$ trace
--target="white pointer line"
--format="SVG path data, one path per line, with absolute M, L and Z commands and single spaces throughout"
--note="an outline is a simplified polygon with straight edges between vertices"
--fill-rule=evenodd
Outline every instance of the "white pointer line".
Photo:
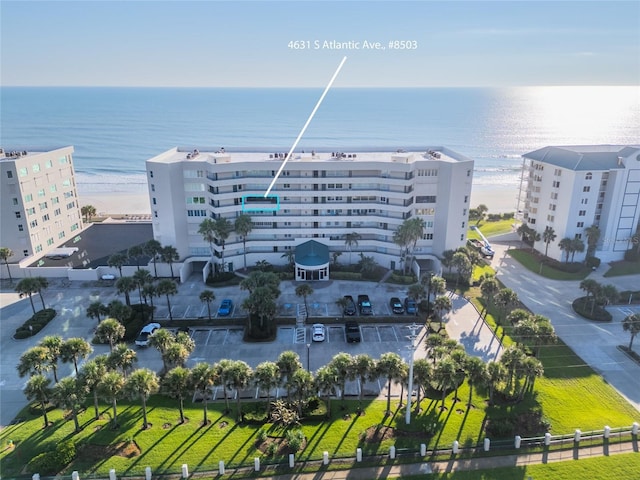
M 275 183 L 278 179 L 287 162 L 295 149 L 310 123 L 336 78 L 347 58 L 348 57 L 344 56 L 332 77 L 318 101 L 310 115 L 285 158 L 283 162 L 265 193 L 264 198 L 268 196 Z

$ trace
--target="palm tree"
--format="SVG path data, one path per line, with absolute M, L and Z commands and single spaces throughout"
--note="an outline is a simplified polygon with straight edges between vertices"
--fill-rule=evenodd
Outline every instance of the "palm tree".
M 50 367 L 53 372 L 54 378 L 55 383 L 58 383 L 57 370 L 58 364 L 58 360 L 61 354 L 61 350 L 63 341 L 61 336 L 56 335 L 54 336 L 47 336 L 43 338 L 39 345 L 47 350 L 47 361 Z
M 629 315 L 623 319 L 622 324 L 624 331 L 629 332 L 630 336 L 630 342 L 627 350 L 631 350 L 634 339 L 637 334 L 640 333 L 640 314 L 637 313 Z
M 108 342 L 110 347 L 110 351 L 113 351 L 114 344 L 124 338 L 125 332 L 125 328 L 118 320 L 111 318 L 107 318 L 100 323 L 97 328 L 95 334 L 97 339 L 101 342 Z
M 447 267 L 450 274 L 453 266 L 453 258 L 456 252 L 454 250 L 448 249 L 450 250 L 445 250 L 442 254 L 441 262 L 443 266 Z
M 139 264 L 140 258 L 144 256 L 145 252 L 144 251 L 144 245 L 136 245 L 129 248 L 127 252 L 127 256 L 129 260 L 134 260 L 137 270 L 140 270 L 140 266 Z
M 167 279 L 162 279 L 158 284 L 157 289 L 158 297 L 163 295 L 166 297 L 170 320 L 173 321 L 172 314 L 172 309 L 170 301 L 170 296 L 177 294 L 177 288 L 174 281 Z
M 73 362 L 75 372 L 78 376 L 78 360 L 87 358 L 92 353 L 93 349 L 89 343 L 85 339 L 78 337 L 70 338 L 63 342 L 60 351 L 60 357 L 63 362 Z
M 151 257 L 154 267 L 154 277 L 156 278 L 158 277 L 157 270 L 157 265 L 156 265 L 158 257 L 162 250 L 162 245 L 157 240 L 153 239 L 147 242 L 144 247 L 144 252 Z
M 176 367 L 167 372 L 167 373 L 162 380 L 162 389 L 167 395 L 178 400 L 179 402 L 180 422 L 181 424 L 185 422 L 184 411 L 184 399 L 186 398 L 190 383 L 190 373 L 188 369 L 181 367 Z
M 24 377 L 28 375 L 36 375 L 43 374 L 51 369 L 51 365 L 49 361 L 49 352 L 44 346 L 36 346 L 30 348 L 23 353 L 20 358 L 17 366 L 17 370 L 20 377 Z
M 469 385 L 469 392 L 468 405 L 471 406 L 472 402 L 473 389 L 486 383 L 488 378 L 487 373 L 486 365 L 479 357 L 469 356 L 466 361 L 465 368 L 467 376 L 467 380 Z
M 511 325 L 516 326 L 520 323 L 524 321 L 532 319 L 532 316 L 530 312 L 524 309 L 516 308 L 509 313 L 506 317 L 506 319 Z
M 140 303 L 141 305 L 143 300 L 142 291 L 143 287 L 153 281 L 153 278 L 149 270 L 145 269 L 138 269 L 132 276 L 134 283 L 138 290 Z
M 217 374 L 210 364 L 203 362 L 197 364 L 191 369 L 189 383 L 194 391 L 194 395 L 197 394 L 201 395 L 204 410 L 203 425 L 208 425 L 207 410 L 207 405 L 209 396 L 211 392 L 211 388 L 217 380 Z
M 429 383 L 433 375 L 431 365 L 426 358 L 419 358 L 414 361 L 413 370 L 413 383 L 416 389 L 417 393 L 415 408 L 415 413 L 420 413 L 421 391 L 424 390 Z
M 246 257 L 246 238 L 248 234 L 252 231 L 253 226 L 251 216 L 244 213 L 235 218 L 234 225 L 234 230 L 242 237 L 243 245 L 244 267 L 245 272 L 247 268 Z
M 242 304 L 242 308 L 248 311 L 253 315 L 258 317 L 260 328 L 264 328 L 265 320 L 269 319 L 273 319 L 277 311 L 277 307 L 275 302 L 276 296 L 274 296 L 273 289 L 267 286 L 260 286 L 250 293 L 249 297 L 244 300 Z
M 426 293 L 424 287 L 421 283 L 417 283 L 409 286 L 408 291 L 408 296 L 418 302 L 425 297 L 426 297 Z M 417 311 L 416 314 L 417 316 Z
M 618 291 L 615 286 L 610 284 L 607 284 L 602 286 L 600 293 L 601 297 L 604 301 L 606 305 L 617 302 L 620 295 Z
M 216 240 L 215 233 L 215 222 L 210 218 L 206 218 L 200 223 L 199 227 L 198 232 L 209 245 L 211 257 L 212 259 L 215 255 L 213 246 Z
M 488 305 L 493 305 L 495 296 L 499 292 L 500 288 L 498 282 L 493 276 L 483 278 L 480 286 L 484 308 L 481 314 L 487 309 Z
M 158 392 L 159 388 L 159 380 L 155 373 L 148 369 L 144 368 L 135 370 L 129 377 L 126 382 L 124 389 L 131 399 L 140 398 L 142 404 L 143 420 L 143 429 L 147 429 L 149 425 L 147 419 L 146 403 L 150 395 Z
M 362 409 L 362 402 L 364 391 L 364 387 L 366 382 L 375 378 L 376 372 L 376 363 L 370 355 L 366 354 L 359 354 L 352 358 L 351 364 L 352 374 L 355 377 L 359 379 L 359 398 L 358 396 L 359 404 L 358 409 Z
M 86 394 L 86 391 L 77 378 L 69 377 L 65 377 L 53 387 L 52 398 L 55 403 L 60 406 L 71 411 L 76 433 L 80 431 L 80 427 L 77 414 L 78 406 L 84 402 Z
M 331 418 L 331 396 L 335 394 L 335 389 L 338 383 L 337 373 L 328 365 L 325 365 L 318 369 L 314 381 L 316 389 L 321 396 L 323 392 L 326 393 L 327 418 Z
M 81 207 L 81 213 L 84 217 L 84 219 L 85 223 L 89 221 L 92 217 L 96 215 L 97 212 L 95 207 L 91 205 L 85 205 Z
M 442 329 L 443 319 L 443 315 L 448 312 L 452 309 L 452 303 L 450 297 L 442 295 L 435 298 L 433 303 L 433 307 L 438 317 L 439 321 L 439 328 Z
M 502 316 L 501 314 L 500 320 L 504 319 L 508 310 L 513 306 L 517 304 L 518 300 L 517 294 L 512 290 L 508 288 L 503 288 L 496 294 L 495 299 L 495 303 L 499 306 Z
M 211 321 L 212 320 L 211 315 L 211 304 L 215 299 L 215 295 L 213 291 L 208 289 L 203 291 L 202 291 L 199 296 L 200 301 L 207 304 L 208 316 L 209 321 Z
M 1 247 L 0 250 L 0 259 L 5 263 L 10 281 L 12 283 L 13 281 L 8 263 L 8 259 L 12 257 L 14 253 L 10 248 L 6 247 Z
M 444 409 L 445 399 L 448 391 L 457 386 L 458 372 L 458 368 L 455 361 L 449 356 L 445 356 L 434 366 L 433 377 L 442 393 L 441 405 Z
M 557 343 L 558 339 L 554 328 L 549 319 L 540 315 L 535 315 L 534 317 L 537 326 L 533 342 L 536 349 L 535 356 L 539 358 L 541 346 L 548 346 Z
M 290 383 L 291 377 L 295 371 L 302 368 L 302 364 L 300 361 L 298 354 L 292 351 L 284 351 L 279 356 L 276 362 L 280 375 L 280 383 L 287 388 L 287 400 L 290 401 Z
M 406 221 L 401 224 L 393 234 L 392 238 L 394 243 L 400 247 L 400 258 L 403 265 L 403 273 L 406 273 L 406 268 L 409 263 L 407 260 L 409 256 L 408 251 L 408 247 L 411 241 L 410 237 L 410 233 L 407 226 Z
M 403 360 L 396 352 L 389 352 L 381 355 L 376 364 L 377 368 L 378 376 L 384 376 L 387 380 L 387 406 L 386 411 L 390 413 L 391 384 L 394 378 L 396 378 L 402 369 Z
M 281 258 L 285 258 L 287 262 L 288 270 L 293 271 L 295 263 L 295 250 L 289 249 L 284 252 L 281 256 Z M 263 260 L 256 263 L 256 267 L 260 270 L 266 270 L 266 265 L 263 263 L 269 263 Z M 271 267 L 270 263 L 268 266 Z
M 214 223 L 214 234 L 219 240 L 222 248 L 221 253 L 220 271 L 224 272 L 225 268 L 224 256 L 225 252 L 225 243 L 230 234 L 232 230 L 233 226 L 230 221 L 222 217 L 217 217 Z
M 345 389 L 346 381 L 354 378 L 353 357 L 347 353 L 341 352 L 334 356 L 329 363 L 330 368 L 335 372 L 340 390 L 340 399 L 344 404 Z
M 487 369 L 487 379 L 489 391 L 489 405 L 493 405 L 494 401 L 494 394 L 500 383 L 501 383 L 505 380 L 507 373 L 505 368 L 503 364 L 499 362 L 489 361 L 486 367 Z
M 125 378 L 119 373 L 115 371 L 107 371 L 98 384 L 98 392 L 105 400 L 111 403 L 113 415 L 112 416 L 112 428 L 116 429 L 118 425 L 117 420 L 117 401 L 123 391 L 125 384 Z
M 548 257 L 548 252 L 549 244 L 554 241 L 557 237 L 557 236 L 553 228 L 549 226 L 547 226 L 544 231 L 542 235 L 542 238 L 546 246 L 545 249 L 545 257 Z
M 149 346 L 158 350 L 161 355 L 163 362 L 163 371 L 167 371 L 168 369 L 166 354 L 170 346 L 175 342 L 175 338 L 172 332 L 166 329 L 158 329 L 153 335 L 149 337 Z
M 415 250 L 417 243 L 417 241 L 423 238 L 426 225 L 426 222 L 422 218 L 418 217 L 414 217 L 404 221 L 403 224 L 406 224 L 407 228 L 409 244 L 411 245 L 411 257 L 413 261 L 415 254 Z
M 293 389 L 293 394 L 297 408 L 299 417 L 302 417 L 302 407 L 304 402 L 314 395 L 315 385 L 313 375 L 306 370 L 300 369 L 295 372 L 292 377 L 291 385 Z
M 39 276 L 35 277 L 33 277 L 34 283 L 34 285 L 39 296 L 41 301 L 43 311 L 46 307 L 43 299 L 42 292 L 42 291 L 46 289 L 49 285 L 48 281 L 45 277 Z
M 353 233 L 346 234 L 345 237 L 345 244 L 349 252 L 349 263 L 351 266 L 352 260 L 351 262 L 351 257 L 352 247 L 356 247 L 358 246 L 358 242 L 361 238 L 360 234 L 356 232 L 351 232 Z
M 213 385 L 222 387 L 225 404 L 225 412 L 230 412 L 228 390 L 231 390 L 231 370 L 234 360 L 222 359 L 211 366 L 216 374 L 216 380 Z
M 591 313 L 592 315 L 595 308 L 596 301 L 598 297 L 602 290 L 602 287 L 596 280 L 586 278 L 580 282 L 580 289 L 587 293 L 587 302 L 590 296 L 592 298 Z
M 175 277 L 174 276 L 173 267 L 172 268 L 173 263 L 178 261 L 180 257 L 178 252 L 175 247 L 169 245 L 162 248 L 161 254 L 161 258 L 163 262 L 168 264 L 170 266 L 171 278 Z
M 373 273 L 377 264 L 376 259 L 372 256 L 365 256 L 362 252 L 358 255 L 360 256 L 360 260 L 358 263 L 361 273 L 365 275 L 368 274 Z
M 136 352 L 123 343 L 118 343 L 108 356 L 107 365 L 110 369 L 116 370 L 120 368 L 124 377 L 127 378 L 127 372 L 132 369 L 134 364 L 138 361 Z
M 544 372 L 544 368 L 542 362 L 536 358 L 528 356 L 523 360 L 522 369 L 525 376 L 525 382 L 520 390 L 519 399 L 522 400 L 526 391 L 533 391 L 535 379 L 543 376 Z
M 99 325 L 101 319 L 101 315 L 105 315 L 108 313 L 108 309 L 106 305 L 99 301 L 95 301 L 88 306 L 86 310 L 86 314 L 89 318 L 96 319 Z
M 122 277 L 122 267 L 127 264 L 127 254 L 120 252 L 110 256 L 108 260 L 108 266 L 113 268 L 117 268 L 119 272 L 119 276 Z
M 308 312 L 307 297 L 313 294 L 314 290 L 309 284 L 303 283 L 305 284 L 298 285 L 295 289 L 295 294 L 299 297 L 303 297 L 305 308 L 306 316 L 305 321 L 307 320 L 309 315 Z
M 33 313 L 35 316 L 36 312 L 32 297 L 33 294 L 38 292 L 38 288 L 37 281 L 33 278 L 28 277 L 20 280 L 16 286 L 14 290 L 22 296 L 27 295 L 30 301 L 32 308 Z
M 86 362 L 83 366 L 78 377 L 82 386 L 89 392 L 93 392 L 94 404 L 94 418 L 99 420 L 98 389 L 98 385 L 107 372 L 107 368 L 106 363 L 107 359 L 107 355 L 100 355 Z
M 572 238 L 566 237 L 559 241 L 559 244 L 560 250 L 564 252 L 565 258 L 565 263 L 568 263 L 570 254 L 571 254 L 573 246 L 572 242 Z
M 523 246 L 524 242 L 529 239 L 531 233 L 533 229 L 530 228 L 526 223 L 522 223 L 517 229 L 516 231 L 519 236 L 520 236 L 521 240 L 521 246 Z
M 43 416 L 44 424 L 44 428 L 48 427 L 49 423 L 48 421 L 46 405 L 51 395 L 51 390 L 49 386 L 51 380 L 40 374 L 36 374 L 29 379 L 24 390 L 26 396 L 28 400 L 35 400 L 39 402 Z
M 229 383 L 230 387 L 236 390 L 237 412 L 237 420 L 242 422 L 241 401 L 241 395 L 240 391 L 247 388 L 252 378 L 253 372 L 250 366 L 245 362 L 241 360 L 236 360 L 231 365 L 228 372 Z
M 131 292 L 136 289 L 137 284 L 133 277 L 122 277 L 117 280 L 115 285 L 119 293 L 123 293 L 125 296 L 125 302 L 127 306 L 131 306 L 130 293 Z
M 254 292 L 258 287 L 268 287 L 272 292 L 274 298 L 277 298 L 280 294 L 279 286 L 280 282 L 278 275 L 273 272 L 253 271 L 249 275 L 240 282 L 240 289 L 249 291 L 250 294 Z
M 507 373 L 507 379 L 506 392 L 507 394 L 511 393 L 512 388 L 516 379 L 516 373 L 521 367 L 526 356 L 520 348 L 512 345 L 504 351 L 500 361 L 505 366 Z
M 584 232 L 587 238 L 587 252 L 586 257 L 593 257 L 601 234 L 600 230 L 598 226 L 595 224 L 591 226 L 584 229 Z
M 342 254 L 342 252 L 336 251 L 331 253 L 332 259 L 332 263 L 334 267 L 337 267 L 338 265 L 338 259 Z
M 193 351 L 193 348 L 189 349 L 189 345 L 175 341 L 168 347 L 163 357 L 163 361 L 166 361 L 166 364 L 171 368 L 178 366 L 184 367 L 184 364 L 192 351 Z M 187 336 L 185 332 L 180 332 L 184 335 Z M 189 338 L 189 340 L 194 341 Z
M 342 296 L 335 301 L 336 304 L 340 309 L 342 313 L 342 317 L 344 320 L 345 316 L 344 310 L 350 302 L 343 296 Z
M 259 364 L 258 364 L 254 372 L 253 380 L 257 388 L 267 392 L 267 416 L 269 416 L 271 407 L 271 390 L 275 388 L 279 385 L 280 378 L 280 374 L 278 366 L 275 362 L 265 361 Z
M 150 307 L 150 319 L 153 320 L 155 307 L 154 308 L 153 298 L 157 296 L 157 286 L 151 283 L 148 283 L 143 286 L 142 290 L 142 294 L 146 304 L 147 298 L 149 299 Z
M 480 224 L 480 223 L 485 217 L 489 209 L 488 208 L 485 204 L 479 204 L 475 209 L 477 213 L 478 217 L 476 222 L 476 226 Z
M 472 272 L 472 265 L 468 257 L 465 253 L 459 251 L 454 254 L 452 261 L 452 266 L 456 268 L 457 274 L 455 288 L 457 288 L 459 280 L 462 278 L 468 282 Z
M 571 240 L 571 251 L 572 255 L 571 259 L 572 263 L 574 261 L 574 257 L 576 252 L 580 253 L 584 251 L 585 249 L 585 245 L 583 241 L 579 238 L 576 237 Z
M 132 309 L 118 300 L 112 300 L 107 307 L 108 312 L 107 313 L 109 317 L 114 318 L 123 324 L 131 317 L 132 313 Z

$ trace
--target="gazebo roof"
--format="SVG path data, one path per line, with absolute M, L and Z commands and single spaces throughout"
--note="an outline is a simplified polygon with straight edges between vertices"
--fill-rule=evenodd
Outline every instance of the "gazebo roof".
M 310 240 L 295 247 L 295 263 L 301 266 L 306 267 L 320 266 L 329 263 L 329 247 L 323 244 L 313 240 Z

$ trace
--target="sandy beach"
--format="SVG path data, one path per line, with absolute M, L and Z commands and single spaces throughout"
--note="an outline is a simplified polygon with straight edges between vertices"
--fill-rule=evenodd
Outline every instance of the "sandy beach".
M 99 192 L 97 193 L 79 193 L 80 205 L 93 205 L 96 209 L 99 216 L 120 215 L 126 214 L 133 215 L 151 215 L 148 193 L 144 192 Z M 488 208 L 490 213 L 501 213 L 515 211 L 517 202 L 517 189 L 512 186 L 486 185 L 477 186 L 473 185 L 469 207 L 474 208 L 481 204 L 485 204 Z

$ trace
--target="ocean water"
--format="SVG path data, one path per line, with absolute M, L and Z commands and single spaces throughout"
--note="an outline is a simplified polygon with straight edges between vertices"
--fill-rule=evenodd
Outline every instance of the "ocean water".
M 321 94 L 321 89 L 122 88 L 63 88 L 1 87 L 0 92 L 0 145 L 7 150 L 49 148 L 70 145 L 75 147 L 74 161 L 80 191 L 140 191 L 146 185 L 144 161 L 174 146 L 205 149 L 288 151 Z M 427 146 L 446 146 L 475 159 L 474 185 L 517 186 L 522 154 L 549 145 L 608 144 L 640 144 L 640 87 L 522 87 L 511 88 L 331 89 L 298 146 L 298 150 L 423 149 Z

